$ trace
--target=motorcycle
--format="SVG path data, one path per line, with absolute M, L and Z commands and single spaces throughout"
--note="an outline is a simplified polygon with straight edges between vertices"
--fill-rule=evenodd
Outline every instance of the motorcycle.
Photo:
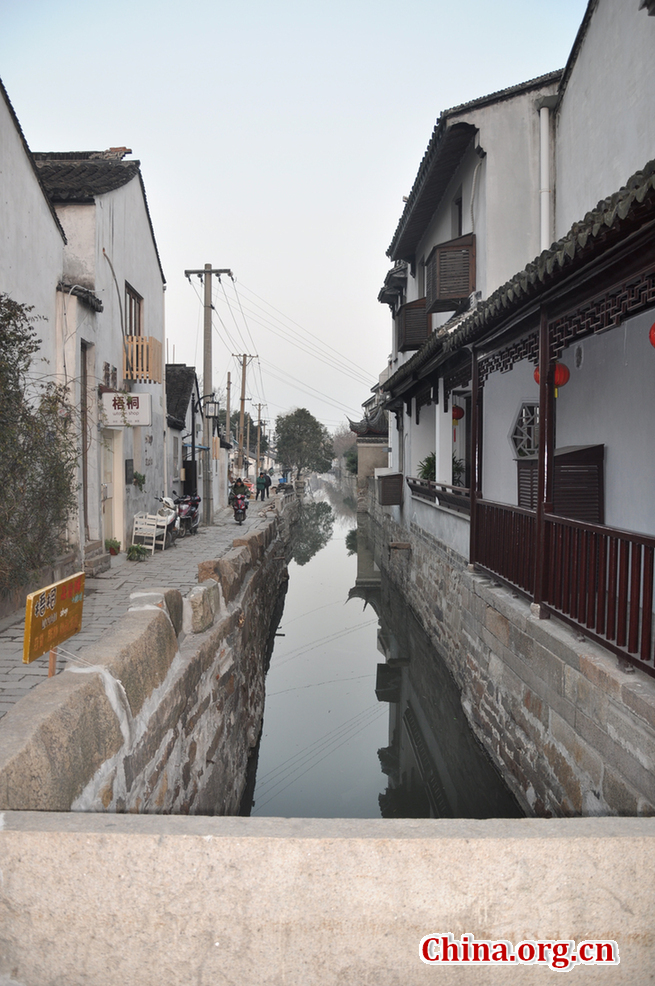
M 169 548 L 174 542 L 180 530 L 180 521 L 178 511 L 172 498 L 168 497 L 155 497 L 162 505 L 157 512 L 157 516 L 162 519 L 158 523 L 158 528 L 161 526 L 163 533 L 161 538 L 162 544 L 162 548 Z
M 248 505 L 246 494 L 238 493 L 240 494 L 234 494 L 233 501 L 234 518 L 240 526 L 245 518 Z
M 177 497 L 174 496 L 174 503 L 178 509 L 180 523 L 178 537 L 183 538 L 187 535 L 197 534 L 200 516 L 199 513 L 199 505 L 202 499 L 196 494 Z

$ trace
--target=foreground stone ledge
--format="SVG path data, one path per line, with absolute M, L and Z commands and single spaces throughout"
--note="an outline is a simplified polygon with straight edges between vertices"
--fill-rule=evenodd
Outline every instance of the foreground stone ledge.
M 265 986 L 400 986 L 429 983 L 525 984 L 549 980 L 550 970 L 531 967 L 430 968 L 419 960 L 419 940 L 428 933 L 472 934 L 478 939 L 616 940 L 622 962 L 610 969 L 592 965 L 573 974 L 586 983 L 652 984 L 655 937 L 651 919 L 655 880 L 655 819 L 385 820 L 258 819 L 5 812 L 0 817 L 0 971 L 24 986 L 92 986 L 124 982 L 155 986 L 170 982 L 261 984 Z

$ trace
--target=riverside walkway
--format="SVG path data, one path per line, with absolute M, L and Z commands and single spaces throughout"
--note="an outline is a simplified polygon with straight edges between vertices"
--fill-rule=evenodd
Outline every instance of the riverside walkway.
M 97 577 L 86 579 L 82 629 L 79 633 L 65 642 L 64 650 L 75 653 L 100 639 L 106 632 L 129 608 L 131 593 L 151 587 L 169 587 L 178 589 L 184 596 L 197 582 L 197 571 L 199 562 L 219 557 L 232 548 L 234 539 L 247 532 L 262 512 L 271 507 L 274 500 L 250 501 L 246 521 L 240 526 L 235 523 L 231 507 L 217 510 L 214 524 L 210 527 L 200 527 L 197 535 L 180 540 L 171 548 L 163 552 L 158 550 L 143 563 L 128 562 L 125 553 L 113 558 L 111 569 Z M 48 676 L 48 653 L 27 666 L 22 663 L 25 615 L 24 610 L 0 620 L 0 718 L 32 688 Z M 64 669 L 66 662 L 60 656 L 57 668 L 58 672 Z

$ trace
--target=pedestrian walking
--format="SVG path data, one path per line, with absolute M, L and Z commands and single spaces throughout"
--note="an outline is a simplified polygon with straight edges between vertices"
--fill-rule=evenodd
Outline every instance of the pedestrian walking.
M 265 474 L 265 490 L 266 498 L 269 498 L 269 494 L 270 486 L 272 485 L 272 481 L 270 476 L 267 472 L 267 474 Z
M 260 494 L 262 502 L 265 496 L 266 488 L 266 480 L 263 472 L 261 472 L 257 478 L 256 483 L 256 500 L 260 498 Z

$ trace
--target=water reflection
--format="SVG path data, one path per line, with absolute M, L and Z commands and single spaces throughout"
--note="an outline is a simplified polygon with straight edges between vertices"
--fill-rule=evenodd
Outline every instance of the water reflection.
M 315 502 L 305 502 L 298 522 L 295 526 L 292 541 L 292 558 L 297 565 L 303 566 L 309 562 L 332 538 L 334 526 L 334 513 L 330 504 L 324 501 L 319 500 Z
M 361 527 L 355 531 L 356 513 L 344 506 L 333 510 L 319 491 L 314 503 L 306 503 L 293 545 L 284 613 L 267 678 L 267 695 L 252 814 L 309 817 L 463 817 L 515 816 L 521 813 L 467 727 L 454 681 L 405 605 L 381 573 Z

